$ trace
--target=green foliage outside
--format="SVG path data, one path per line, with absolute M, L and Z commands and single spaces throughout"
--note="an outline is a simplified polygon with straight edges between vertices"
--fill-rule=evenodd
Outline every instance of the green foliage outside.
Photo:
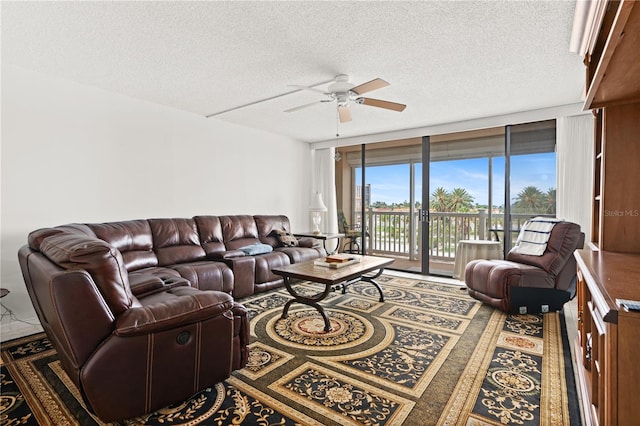
M 556 189 L 552 188 L 548 189 L 546 193 L 544 193 L 536 187 L 532 186 L 527 186 L 518 194 L 512 206 L 512 213 L 526 213 L 549 214 L 556 214 Z
M 439 186 L 431 195 L 429 202 L 429 209 L 434 212 L 454 212 L 459 213 L 474 212 L 480 209 L 488 209 L 488 205 L 482 205 L 475 203 L 474 197 L 469 194 L 465 188 L 455 188 L 449 191 Z M 556 188 L 550 188 L 545 192 L 534 186 L 527 186 L 518 193 L 511 207 L 513 213 L 538 214 L 546 214 L 551 215 L 556 213 Z M 404 211 L 408 211 L 411 204 L 407 201 L 388 204 L 381 201 L 376 201 L 371 204 L 372 210 Z M 415 202 L 415 208 L 418 209 L 422 207 L 420 202 Z
M 397 213 L 410 211 L 410 202 L 388 204 L 380 201 L 371 204 L 372 210 L 376 212 L 376 221 L 373 225 L 381 240 L 393 245 L 382 249 L 395 251 L 401 247 L 408 247 L 409 218 Z M 473 225 L 468 219 L 452 216 L 444 216 L 431 219 L 439 223 L 430 223 L 432 239 L 430 248 L 431 254 L 449 256 L 454 253 L 457 240 L 460 236 L 467 238 L 475 232 Z M 429 208 L 431 212 L 448 213 L 475 213 L 480 209 L 488 210 L 488 206 L 476 204 L 473 196 L 464 188 L 455 188 L 449 191 L 440 186 L 430 195 Z M 534 186 L 527 186 L 521 190 L 515 198 L 511 206 L 511 213 L 517 214 L 537 215 L 535 214 L 556 215 L 556 189 L 551 188 L 544 192 Z M 501 227 L 502 217 L 495 217 L 495 222 L 488 227 Z M 416 202 L 415 209 L 421 208 L 421 204 Z
M 556 210 L 556 188 L 551 188 L 544 192 L 534 186 L 527 186 L 520 191 L 516 197 L 511 207 L 512 213 L 541 214 L 555 214 Z M 451 191 L 448 191 L 442 187 L 438 187 L 431 195 L 429 205 L 431 211 L 438 212 L 453 212 L 462 213 L 475 211 L 480 208 L 487 208 L 487 206 L 478 205 L 474 203 L 474 198 L 463 188 L 455 188 Z
M 455 188 L 450 192 L 440 186 L 432 193 L 429 204 L 430 210 L 438 212 L 470 212 L 474 206 L 474 198 L 463 188 Z

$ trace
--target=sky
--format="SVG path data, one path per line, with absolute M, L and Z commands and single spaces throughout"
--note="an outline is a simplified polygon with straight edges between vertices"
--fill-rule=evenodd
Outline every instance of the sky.
M 442 187 L 449 191 L 457 187 L 466 189 L 477 204 L 488 204 L 488 159 L 484 158 L 431 162 L 430 167 L 430 195 L 437 187 Z M 556 156 L 554 152 L 539 154 L 519 155 L 511 157 L 511 202 L 525 186 L 534 186 L 544 192 L 551 188 L 556 188 Z M 371 184 L 372 202 L 381 201 L 389 204 L 409 201 L 410 166 L 406 164 L 385 166 L 372 166 L 367 168 L 366 175 L 367 183 Z M 504 204 L 504 157 L 495 157 L 493 161 L 493 205 L 500 205 Z M 422 164 L 416 164 L 416 190 L 418 197 L 422 190 L 421 180 L 422 176 Z M 360 183 L 360 170 L 356 169 L 357 182 Z

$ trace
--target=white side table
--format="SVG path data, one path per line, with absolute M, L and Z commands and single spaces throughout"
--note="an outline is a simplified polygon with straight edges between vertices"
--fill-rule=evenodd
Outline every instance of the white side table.
M 460 240 L 457 245 L 454 265 L 453 278 L 464 280 L 465 268 L 468 262 L 478 259 L 502 259 L 501 245 L 499 241 L 479 240 Z

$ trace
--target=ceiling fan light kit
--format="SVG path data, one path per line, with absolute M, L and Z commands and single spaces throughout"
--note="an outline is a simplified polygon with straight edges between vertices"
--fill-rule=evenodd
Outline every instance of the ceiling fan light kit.
M 349 76 L 344 74 L 340 74 L 335 77 L 334 82 L 329 85 L 326 92 L 312 87 L 293 85 L 289 86 L 303 90 L 307 90 L 321 93 L 328 97 L 324 99 L 285 110 L 285 112 L 292 112 L 301 110 L 319 103 L 336 102 L 338 113 L 340 123 L 348 122 L 352 120 L 350 108 L 351 103 L 375 107 L 400 112 L 406 108 L 406 105 L 394 102 L 376 99 L 361 97 L 362 94 L 388 86 L 390 84 L 383 79 L 377 78 L 357 86 L 349 82 Z

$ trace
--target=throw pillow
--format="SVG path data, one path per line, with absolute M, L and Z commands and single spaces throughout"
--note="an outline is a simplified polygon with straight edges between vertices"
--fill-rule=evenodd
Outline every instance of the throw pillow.
M 290 233 L 283 230 L 276 230 L 275 232 L 278 239 L 281 245 L 285 247 L 294 247 L 298 246 L 298 242 L 297 238 Z
M 542 256 L 546 250 L 548 241 L 552 230 L 556 223 L 561 222 L 560 219 L 541 217 L 536 217 L 526 221 L 522 227 L 515 245 L 510 252 L 527 255 Z

